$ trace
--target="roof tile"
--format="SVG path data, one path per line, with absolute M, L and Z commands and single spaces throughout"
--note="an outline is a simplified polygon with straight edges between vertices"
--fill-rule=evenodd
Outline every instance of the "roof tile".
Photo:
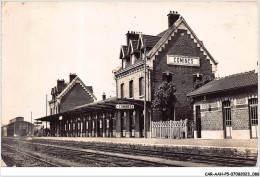
M 154 47 L 157 42 L 162 38 L 158 36 L 147 35 L 143 35 L 143 38 L 146 42 L 146 47 L 150 47 L 150 48 Z
M 188 96 L 193 97 L 208 94 L 224 91 L 228 90 L 232 90 L 240 88 L 242 88 L 250 86 L 258 85 L 258 73 L 256 73 L 253 71 L 248 71 L 250 72 L 240 73 L 228 76 L 222 78 L 216 79 L 193 91 L 186 96 Z

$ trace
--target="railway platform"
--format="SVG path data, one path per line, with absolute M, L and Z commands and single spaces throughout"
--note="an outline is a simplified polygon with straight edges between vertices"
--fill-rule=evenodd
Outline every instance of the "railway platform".
M 258 140 L 256 139 L 245 140 L 239 139 L 207 139 L 170 139 L 162 138 L 164 139 L 154 138 L 104 138 L 82 137 L 33 137 L 36 139 L 40 139 L 60 141 L 75 141 L 75 143 L 85 142 L 91 143 L 95 143 L 109 145 L 114 145 L 116 144 L 122 146 L 135 147 L 139 149 L 152 150 L 157 149 L 161 149 L 166 150 L 171 152 L 186 153 L 199 154 L 216 155 L 230 157 L 236 156 L 243 157 L 257 157 L 258 151 Z
M 197 147 L 205 147 L 226 148 L 249 149 L 253 150 L 257 150 L 258 148 L 258 139 L 243 140 L 241 139 L 182 139 L 152 138 L 105 138 L 99 137 L 101 138 L 85 137 L 32 137 L 35 139 L 46 139 L 62 141 L 72 141 L 93 142 L 123 144 L 137 145 L 150 146 L 163 146 L 167 147 L 176 146 Z

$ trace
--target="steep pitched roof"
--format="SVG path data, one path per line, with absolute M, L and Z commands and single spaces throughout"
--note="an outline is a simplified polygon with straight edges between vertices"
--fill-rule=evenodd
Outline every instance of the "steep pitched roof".
M 93 93 L 93 87 L 91 86 L 86 86 L 89 91 Z
M 168 29 L 167 29 L 163 31 L 156 36 L 162 37 Z
M 137 46 L 138 40 L 131 40 L 132 46 L 135 53 L 137 50 Z
M 165 45 L 171 38 L 171 37 L 175 35 L 174 33 L 178 31 L 178 29 L 183 29 L 187 30 L 188 34 L 192 35 L 191 36 L 191 37 L 200 49 L 207 57 L 207 59 L 209 59 L 212 66 L 213 71 L 216 71 L 216 66 L 218 63 L 211 55 L 205 47 L 203 43 L 201 42 L 193 31 L 186 22 L 182 16 L 180 16 L 176 22 L 170 27 L 156 36 L 161 37 L 160 39 L 155 45 L 148 53 L 147 56 L 150 58 L 152 58 L 160 52 Z
M 241 73 L 228 76 L 218 79 L 216 79 L 195 90 L 188 94 L 187 96 L 193 97 L 203 95 L 208 94 L 225 91 L 230 90 L 239 89 L 237 88 L 242 88 L 250 86 L 257 86 L 258 84 L 258 73 L 256 73 L 253 71 L 248 71 L 250 72 Z
M 130 40 L 128 49 L 127 54 L 128 55 L 129 55 L 133 52 L 139 51 L 137 50 L 137 46 L 138 40 Z
M 157 36 L 142 34 L 140 34 L 137 46 L 138 49 L 142 48 L 144 44 L 143 43 L 144 40 L 146 43 L 146 47 L 151 48 L 153 48 L 157 42 L 162 38 L 158 36 Z
M 143 35 L 143 38 L 146 42 L 146 47 L 150 47 L 150 48 L 154 47 L 154 45 L 162 38 L 158 36 L 147 35 Z
M 73 89 L 73 86 L 77 83 L 79 83 L 94 100 L 97 100 L 96 96 L 93 94 L 93 89 L 92 92 L 89 88 L 89 86 L 86 86 L 78 76 L 76 76 L 67 86 L 57 97 L 59 99 L 61 98 L 68 93 L 68 92 L 72 87 Z

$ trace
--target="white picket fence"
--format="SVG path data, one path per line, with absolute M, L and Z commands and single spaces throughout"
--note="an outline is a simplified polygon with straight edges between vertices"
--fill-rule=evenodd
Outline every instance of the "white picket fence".
M 174 121 L 166 121 L 152 122 L 152 137 L 155 138 L 193 138 L 193 129 L 194 131 L 193 121 L 188 121 L 188 119 L 184 119 L 186 120 Z

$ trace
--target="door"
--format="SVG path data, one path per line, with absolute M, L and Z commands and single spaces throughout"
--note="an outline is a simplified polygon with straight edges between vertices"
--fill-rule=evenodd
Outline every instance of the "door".
M 254 139 L 258 138 L 258 102 L 257 98 L 252 98 L 254 99 L 249 99 L 249 116 L 250 124 L 251 138 L 255 138 Z
M 196 106 L 196 126 L 197 134 L 197 138 L 201 138 L 201 119 L 200 106 Z
M 225 101 L 222 103 L 223 109 L 223 117 L 224 133 L 224 137 L 228 139 L 231 139 L 232 137 L 232 123 L 231 110 L 231 106 L 230 101 Z

